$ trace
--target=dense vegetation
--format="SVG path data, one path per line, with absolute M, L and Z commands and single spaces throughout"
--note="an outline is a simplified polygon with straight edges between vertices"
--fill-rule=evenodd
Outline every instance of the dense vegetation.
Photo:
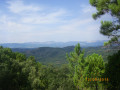
M 94 54 L 86 56 L 87 57 L 84 56 L 85 54 L 84 50 L 81 50 L 80 44 L 77 44 L 75 48 L 74 47 L 74 51 L 69 54 L 67 54 L 67 59 L 69 63 L 70 64 L 63 65 L 59 67 L 57 67 L 50 65 L 43 65 L 39 62 L 36 62 L 35 58 L 31 56 L 27 58 L 25 55 L 17 52 L 12 52 L 12 50 L 8 48 L 6 48 L 0 47 L 0 90 L 64 90 L 91 89 L 97 89 L 95 90 L 101 89 L 101 90 L 109 88 L 107 89 L 111 90 L 114 89 L 119 90 L 120 88 L 120 78 L 119 80 L 120 70 L 119 68 L 120 64 L 120 50 L 118 53 L 114 54 L 108 58 L 108 64 L 105 65 L 102 56 L 94 53 Z M 116 62 L 113 61 L 115 58 Z
M 42 64 L 46 64 L 50 63 L 56 65 L 67 64 L 68 62 L 66 59 L 66 53 L 70 53 L 70 52 L 74 51 L 74 46 L 67 46 L 69 47 L 59 48 L 46 47 L 34 48 L 30 49 L 32 48 L 12 48 L 12 51 L 15 52 L 19 52 L 24 54 L 28 57 L 30 56 L 34 56 L 37 62 L 38 61 L 42 63 Z M 112 48 L 96 47 L 86 47 L 88 48 L 83 48 L 81 49 L 85 49 L 85 56 L 92 55 L 90 54 L 95 53 L 101 55 L 102 55 L 104 61 L 107 61 L 107 57 L 108 55 L 112 55 L 112 54 L 117 52 L 119 50 L 116 48 Z
M 74 46 L 68 46 L 70 47 L 61 48 L 57 48 L 47 47 L 43 47 L 31 49 L 27 49 L 21 48 L 23 49 L 18 48 L 14 49 L 16 48 L 11 49 L 15 52 L 20 52 L 28 56 L 34 56 L 36 60 L 37 61 L 38 61 L 44 64 L 53 63 L 51 64 L 59 65 L 67 63 L 66 58 L 66 53 L 68 53 L 74 50 Z
M 11 49 L 7 48 L 0 47 L 0 90 L 54 90 L 59 89 L 61 90 L 61 88 L 67 90 L 75 90 L 75 87 L 73 83 L 71 77 L 70 79 L 68 75 L 69 73 L 69 69 L 66 65 L 62 66 L 60 67 L 62 68 L 57 68 L 53 66 L 49 65 L 50 66 L 45 66 L 41 64 L 40 63 L 35 61 L 34 57 L 30 57 L 26 58 L 27 57 L 23 54 L 19 53 L 13 53 Z

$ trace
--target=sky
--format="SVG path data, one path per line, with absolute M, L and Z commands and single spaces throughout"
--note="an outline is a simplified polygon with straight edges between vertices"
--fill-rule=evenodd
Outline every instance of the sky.
M 112 18 L 108 15 L 103 16 L 99 19 L 98 20 L 94 20 L 92 17 L 92 14 L 96 12 L 96 9 L 89 4 L 89 0 L 0 0 L 0 43 L 15 43 L 34 42 L 39 42 L 54 41 L 59 42 L 78 41 L 83 41 L 90 42 L 100 40 L 106 40 L 109 38 L 104 36 L 99 33 L 100 24 L 101 20 L 107 20 Z

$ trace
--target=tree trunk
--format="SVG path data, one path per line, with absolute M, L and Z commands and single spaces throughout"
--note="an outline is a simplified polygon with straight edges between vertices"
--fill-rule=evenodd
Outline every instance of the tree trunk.
M 98 85 L 96 81 L 95 87 L 96 85 L 96 90 L 98 90 Z

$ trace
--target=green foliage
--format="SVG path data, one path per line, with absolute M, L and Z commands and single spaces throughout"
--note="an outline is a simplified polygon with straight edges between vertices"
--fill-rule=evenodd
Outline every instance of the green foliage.
M 71 70 L 74 70 L 75 66 L 78 62 L 80 55 L 81 51 L 80 44 L 77 44 L 74 49 L 74 50 L 75 51 L 70 53 L 70 58 L 67 52 L 66 56 L 69 63 L 69 68 L 70 66 Z
M 103 21 L 105 22 L 101 21 L 101 28 L 100 33 L 104 34 L 102 35 L 107 35 L 108 36 L 112 35 L 113 30 L 112 27 L 113 29 L 112 22 L 110 21 Z
M 74 83 L 77 88 L 83 88 L 82 83 L 82 75 L 83 77 L 82 73 L 83 75 L 84 61 L 84 51 L 81 51 L 81 48 L 79 43 L 75 46 L 74 51 L 75 52 L 71 52 L 70 55 L 70 56 L 67 54 L 66 54 L 68 62 L 69 62 L 70 71 L 71 71 L 70 77 L 73 78 Z
M 12 50 L 15 52 L 19 52 L 25 54 L 28 58 L 30 56 L 34 56 L 36 60 L 37 61 L 41 62 L 43 64 L 50 64 L 51 63 L 55 65 L 56 66 L 60 66 L 62 64 L 67 64 L 66 57 L 65 57 L 67 52 L 70 52 L 74 50 L 74 46 L 68 46 L 70 47 L 61 48 L 57 48 L 47 47 L 43 47 L 31 49 L 21 48 L 13 48 Z
M 67 53 L 67 59 L 69 63 L 68 65 L 64 65 L 56 67 L 57 66 L 49 65 L 42 65 L 41 63 L 37 62 L 33 56 L 27 57 L 23 54 L 16 52 L 12 52 L 12 50 L 8 48 L 6 48 L 0 47 L 0 90 L 65 90 L 90 89 L 94 89 L 98 90 L 103 84 L 103 82 L 97 81 L 87 81 L 86 78 L 95 78 L 108 77 L 110 82 L 104 83 L 106 87 L 110 90 L 117 89 L 115 90 L 119 90 L 120 89 L 119 85 L 120 85 L 119 75 L 120 69 L 119 71 L 120 57 L 120 51 L 116 54 L 114 54 L 108 58 L 108 64 L 106 65 L 106 69 L 105 67 L 102 56 L 94 53 L 94 54 L 91 55 L 91 53 L 96 51 L 100 52 L 101 47 L 96 48 L 95 51 L 91 48 L 87 48 L 87 53 L 86 50 L 81 50 L 80 44 L 77 44 L 73 52 L 71 52 L 69 56 Z M 85 53 L 86 51 L 87 55 Z M 113 61 L 116 60 L 116 62 Z
M 42 81 L 41 76 L 40 74 L 42 73 L 38 73 L 41 68 L 42 67 L 38 67 L 36 66 L 36 62 L 34 58 L 35 57 L 30 57 L 27 59 L 25 55 L 20 53 L 14 53 L 8 48 L 4 48 L 0 47 L 0 74 L 1 72 L 0 77 L 0 89 L 5 90 L 38 90 L 39 87 L 39 89 L 41 88 L 42 90 L 44 86 L 45 88 L 43 80 Z M 38 69 L 38 70 L 36 69 L 37 67 Z
M 48 80 L 48 90 L 58 90 L 56 89 L 61 90 L 76 90 L 76 87 L 74 85 L 72 80 L 69 76 L 70 71 L 67 65 L 62 65 L 62 66 L 57 68 L 53 66 L 48 66 L 48 71 L 47 69 L 48 73 L 47 71 L 47 77 L 46 77 Z
M 87 66 L 85 68 L 84 78 L 88 79 L 89 78 L 90 79 L 95 78 L 93 79 L 98 78 L 102 78 L 103 73 L 104 75 L 105 66 L 101 55 L 100 57 L 99 55 L 94 53 L 94 54 L 91 55 L 86 57 L 86 60 L 85 58 Z M 96 90 L 98 89 L 98 83 L 99 85 L 100 81 L 90 81 L 86 80 L 85 82 L 85 86 L 90 87 L 96 87 Z
M 81 52 L 81 48 L 79 42 L 75 47 L 74 49 L 75 53 L 79 56 Z
M 69 71 L 70 73 L 68 66 L 65 65 L 60 67 L 48 66 L 43 65 L 38 62 L 36 62 L 34 57 L 32 56 L 31 56 L 27 58 L 26 57 L 24 54 L 18 53 L 13 53 L 11 49 L 7 48 L 0 47 L 0 90 L 58 90 L 76 90 L 76 87 L 75 87 L 71 78 L 69 78 Z
M 118 52 L 108 57 L 108 64 L 106 66 L 105 73 L 105 77 L 108 77 L 109 80 L 110 81 L 104 84 L 107 86 L 108 90 L 120 90 L 120 51 L 118 51 Z
M 120 0 L 116 0 L 116 1 L 109 4 L 109 6 L 108 6 L 112 13 L 112 14 L 117 15 L 119 15 L 120 9 Z
M 59 66 L 63 64 L 67 64 L 68 62 L 66 59 L 66 53 L 69 53 L 74 51 L 74 47 L 72 46 L 68 46 L 70 47 L 60 48 L 49 48 L 45 47 L 47 48 L 44 47 L 31 49 L 17 48 L 18 49 L 14 48 L 13 47 L 12 51 L 17 52 L 23 53 L 24 54 L 28 57 L 30 56 L 34 56 L 36 61 L 40 62 L 41 63 L 46 65 L 47 64 L 52 64 L 56 66 Z M 84 48 L 81 48 L 81 50 L 84 49 L 85 51 L 85 56 L 91 55 L 92 53 L 96 53 L 100 55 L 102 55 L 102 56 L 105 62 L 106 60 L 107 62 L 107 56 L 112 54 L 118 51 L 116 50 L 118 49 L 114 49 L 110 47 L 108 48 L 104 47 L 106 48 L 100 47 L 88 47 Z
M 104 42 L 104 46 L 107 46 L 111 43 L 108 42 Z
M 104 62 L 107 62 L 107 58 L 108 56 L 113 54 L 117 52 L 119 49 L 116 47 L 106 47 L 108 48 L 104 47 L 87 47 L 89 48 L 85 48 L 85 57 L 87 57 L 87 56 L 92 54 L 95 53 L 99 55 L 102 55 Z M 107 43 L 108 43 L 108 42 L 107 41 Z M 109 45 L 110 45 L 110 44 L 109 43 Z
M 83 79 L 85 65 L 84 56 L 84 52 L 80 54 L 78 61 L 78 63 L 75 67 L 75 71 L 73 79 L 76 86 L 80 88 L 79 89 L 84 87 L 84 77 Z
M 93 14 L 93 18 L 95 19 L 100 18 L 100 16 L 105 14 L 108 13 L 114 18 L 116 18 L 112 21 L 103 21 L 101 22 L 100 33 L 107 36 L 111 37 L 111 40 L 110 40 L 108 44 L 114 44 L 115 41 L 116 40 L 119 46 L 118 40 L 120 37 L 120 32 L 119 34 L 120 30 L 120 12 L 119 14 L 120 10 L 120 0 L 89 0 L 90 4 L 95 7 L 96 7 L 97 11 L 97 12 Z M 112 40 L 113 38 L 117 38 L 118 39 L 114 39 L 114 41 Z M 105 45 L 107 45 L 106 43 Z
M 95 54 L 90 55 L 85 58 L 84 55 L 84 51 L 85 50 L 81 51 L 80 46 L 80 44 L 77 44 L 74 50 L 74 52 L 71 52 L 69 57 L 67 53 L 67 58 L 69 62 L 70 70 L 72 72 L 70 76 L 72 79 L 73 77 L 74 85 L 77 87 L 75 88 L 82 90 L 80 89 L 85 89 L 86 86 L 87 89 L 90 88 L 98 90 L 99 87 L 100 89 L 101 83 L 100 81 L 89 81 L 85 79 L 90 78 L 88 79 L 93 78 L 102 78 L 103 75 L 105 71 L 105 67 L 104 62 L 102 56 L 94 53 Z M 80 52 L 76 52 L 77 49 Z

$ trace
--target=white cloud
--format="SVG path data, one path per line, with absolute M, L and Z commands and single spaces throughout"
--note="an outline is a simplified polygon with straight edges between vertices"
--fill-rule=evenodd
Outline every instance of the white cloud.
M 94 24 L 92 18 L 88 18 L 82 19 L 79 17 L 66 21 L 68 22 L 63 23 L 57 27 L 56 28 L 54 27 L 42 27 L 42 28 L 39 26 L 30 25 L 29 21 L 28 24 L 24 24 L 15 22 L 11 20 L 11 19 L 6 16 L 2 16 L 0 23 L 3 23 L 1 24 L 0 25 L 0 30 L 7 30 L 5 31 L 9 33 L 10 34 L 5 37 L 7 39 L 5 40 L 17 42 L 22 42 L 39 41 L 37 42 L 42 41 L 49 41 L 47 40 L 53 41 L 51 40 L 58 41 L 70 41 L 68 40 L 75 41 L 73 40 L 80 41 L 91 41 L 100 39 L 103 40 L 106 38 L 104 37 L 103 36 L 99 34 L 99 32 L 98 28 L 99 28 L 98 24 Z M 4 37 L 2 34 L 2 38 Z
M 96 11 L 97 10 L 93 7 L 89 5 L 81 5 L 82 11 L 84 13 L 90 13 L 88 14 L 92 13 L 95 13 Z
M 95 24 L 93 18 L 92 20 L 91 14 L 87 14 L 89 13 L 93 13 L 94 10 L 93 7 L 82 5 L 82 14 L 78 15 L 75 15 L 79 10 L 72 13 L 67 14 L 70 10 L 58 8 L 57 9 L 49 8 L 42 7 L 31 4 L 23 4 L 25 3 L 21 0 L 12 1 L 8 1 L 8 9 L 12 12 L 6 11 L 8 14 L 2 12 L 2 13 L 0 16 L 0 32 L 1 30 L 0 37 L 0 41 L 5 40 L 5 42 L 19 42 L 42 41 L 75 41 L 73 40 L 80 41 L 86 41 L 98 39 L 104 39 L 104 37 L 99 34 L 98 25 L 98 23 Z
M 47 24 L 59 22 L 63 21 L 62 17 L 63 18 L 66 14 L 68 12 L 64 9 L 59 8 L 59 9 L 48 8 L 47 6 L 47 8 L 45 7 L 38 6 L 31 4 L 27 5 L 29 4 L 26 5 L 22 0 L 11 0 L 13 1 L 9 1 L 7 2 L 9 6 L 8 7 L 9 10 L 13 13 L 14 13 L 15 17 L 17 18 L 19 22 L 27 24 Z M 20 15 L 19 18 L 15 16 Z
M 72 30 L 70 29 L 74 30 L 78 28 L 79 27 L 83 27 L 83 25 L 86 25 L 92 22 L 93 20 L 90 18 L 82 19 L 77 17 L 76 19 L 73 19 L 69 21 L 64 25 L 59 28 L 66 30 Z
M 10 5 L 8 7 L 11 12 L 16 13 L 18 13 L 21 14 L 19 13 L 28 12 L 26 13 L 30 12 L 34 12 L 42 10 L 43 9 L 39 7 L 34 5 L 25 5 L 22 0 L 14 0 L 6 2 Z
M 27 16 L 23 16 L 21 19 L 21 22 L 24 23 L 31 24 L 29 23 L 34 24 L 46 24 L 50 23 L 48 24 L 52 23 L 61 22 L 62 20 L 61 19 L 62 15 L 63 17 L 66 12 L 65 10 L 61 9 L 58 10 L 53 12 L 47 13 L 43 13 L 45 14 L 41 13 L 43 14 L 39 13 Z
M 34 28 L 32 26 L 26 25 L 19 23 L 16 22 L 12 20 L 13 19 L 5 15 L 4 15 L 0 17 L 0 31 L 13 32 L 24 32 L 32 30 Z

